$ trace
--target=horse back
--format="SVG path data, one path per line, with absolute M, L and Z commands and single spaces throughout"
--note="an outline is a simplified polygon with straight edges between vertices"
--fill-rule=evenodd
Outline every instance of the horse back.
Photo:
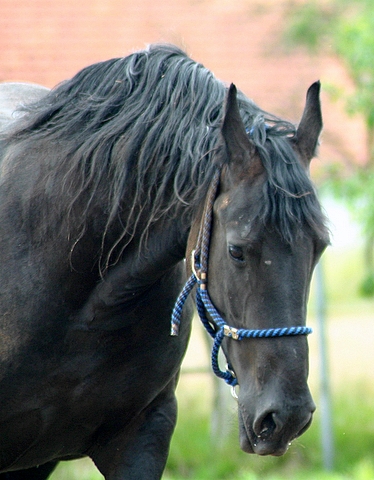
M 43 86 L 31 83 L 11 82 L 0 83 L 0 129 L 4 127 L 15 117 L 15 113 L 17 109 L 27 104 L 36 102 L 46 95 L 49 91 L 49 89 Z

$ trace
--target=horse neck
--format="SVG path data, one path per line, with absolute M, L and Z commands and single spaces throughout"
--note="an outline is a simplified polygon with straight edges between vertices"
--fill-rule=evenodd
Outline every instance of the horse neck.
M 147 240 L 142 243 L 136 238 L 126 247 L 120 260 L 115 264 L 110 266 L 104 275 L 102 282 L 98 283 L 92 292 L 94 298 L 98 291 L 99 299 L 108 297 L 108 301 L 113 298 L 121 298 L 122 303 L 130 302 L 131 304 L 163 277 L 173 276 L 177 280 L 175 268 L 184 257 L 184 251 L 187 240 L 187 234 L 180 230 L 180 223 L 175 221 L 167 225 L 156 225 L 148 231 Z
M 140 262 L 143 261 L 157 265 L 163 264 L 166 269 L 170 263 L 172 265 L 184 259 L 185 256 L 189 229 L 181 219 L 173 219 L 173 220 L 157 224 L 151 227 L 146 239 L 139 244 L 139 256 Z

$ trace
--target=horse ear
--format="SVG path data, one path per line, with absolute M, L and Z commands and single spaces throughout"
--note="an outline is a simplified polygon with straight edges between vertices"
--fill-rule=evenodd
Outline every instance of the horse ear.
M 254 147 L 249 140 L 245 128 L 243 121 L 240 114 L 237 98 L 237 90 L 234 84 L 231 84 L 228 90 L 226 99 L 224 117 L 222 127 L 222 134 L 226 148 L 229 160 L 229 168 L 233 167 L 242 170 L 249 167 L 251 158 L 254 154 Z
M 311 160 L 315 155 L 319 137 L 323 126 L 321 108 L 319 94 L 320 96 L 320 82 L 318 81 L 310 86 L 307 92 L 305 108 L 299 125 L 297 129 L 296 142 L 297 148 L 300 154 L 302 162 L 306 168 L 308 168 Z

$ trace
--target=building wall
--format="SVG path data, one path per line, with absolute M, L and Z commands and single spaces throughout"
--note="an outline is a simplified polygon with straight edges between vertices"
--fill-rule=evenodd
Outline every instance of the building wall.
M 331 82 L 335 79 L 350 86 L 343 69 L 333 56 L 311 57 L 300 51 L 288 53 L 282 45 L 281 37 L 285 24 L 284 18 L 289 4 L 288 0 L 63 0 L 0 0 L 0 81 L 26 81 L 39 83 L 51 87 L 73 75 L 84 66 L 112 57 L 124 56 L 153 42 L 171 42 L 183 47 L 192 57 L 213 71 L 217 77 L 229 83 L 233 82 L 264 109 L 296 122 L 300 117 L 307 87 L 318 78 Z M 365 157 L 365 141 L 361 122 L 346 118 L 340 105 L 330 103 L 327 94 L 323 94 L 325 129 L 320 157 L 333 161 L 363 161 Z

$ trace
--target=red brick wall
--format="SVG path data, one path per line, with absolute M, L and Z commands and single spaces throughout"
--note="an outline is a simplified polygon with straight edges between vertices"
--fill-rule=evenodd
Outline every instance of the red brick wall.
M 284 14 L 288 0 L 60 0 L 0 0 L 0 81 L 31 81 L 51 87 L 74 74 L 84 66 L 110 57 L 123 56 L 150 43 L 164 41 L 175 43 L 184 48 L 195 59 L 202 62 L 224 81 L 233 82 L 263 108 L 297 122 L 301 112 L 306 89 L 317 78 L 331 82 L 343 79 L 348 83 L 343 70 L 332 57 L 312 58 L 301 52 L 288 55 L 280 45 L 280 36 L 284 26 Z M 341 108 L 330 103 L 327 96 L 323 94 L 325 125 L 324 141 L 320 156 L 335 160 L 353 157 L 361 162 L 365 155 L 363 131 L 360 123 L 343 118 Z

